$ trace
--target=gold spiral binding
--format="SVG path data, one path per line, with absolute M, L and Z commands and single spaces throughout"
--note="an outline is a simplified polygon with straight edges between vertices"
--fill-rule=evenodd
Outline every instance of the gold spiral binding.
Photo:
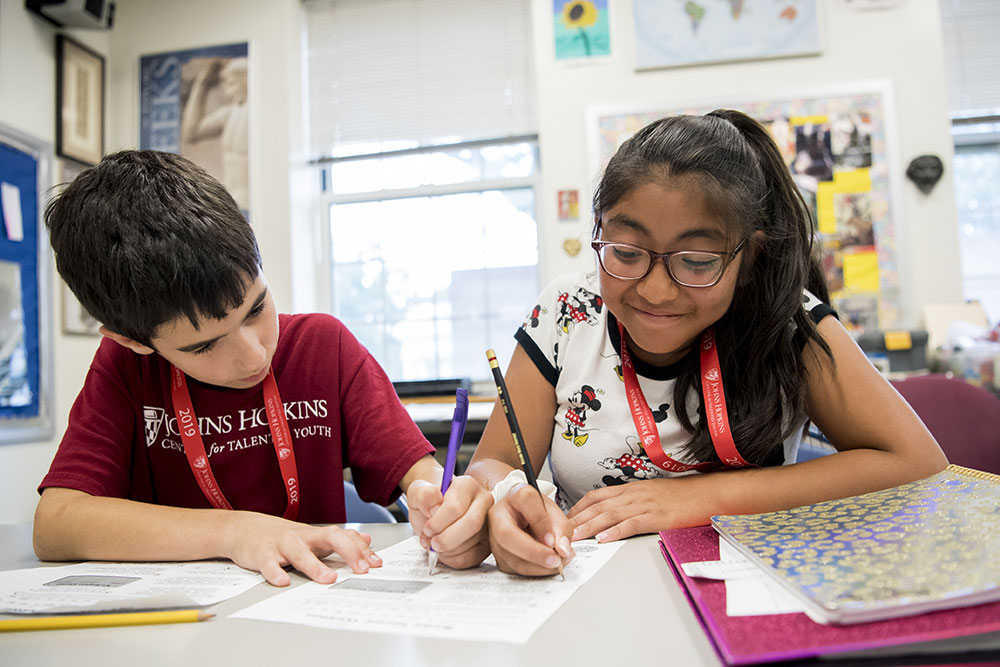
M 1000 475 L 976 469 L 960 466 L 955 464 L 951 464 L 944 471 L 970 478 L 1000 484 Z

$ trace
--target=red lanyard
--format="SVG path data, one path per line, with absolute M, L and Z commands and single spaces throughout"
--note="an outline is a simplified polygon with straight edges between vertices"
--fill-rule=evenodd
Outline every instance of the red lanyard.
M 206 498 L 216 509 L 233 509 L 223 494 L 212 472 L 183 372 L 171 365 L 172 380 L 171 387 L 174 408 L 187 459 L 194 475 Z M 288 503 L 283 517 L 295 521 L 299 508 L 299 498 L 297 472 L 291 436 L 272 369 L 268 371 L 263 386 L 267 418 L 285 487 Z
M 735 445 L 730 428 L 723 389 L 721 371 L 714 334 L 714 329 L 710 327 L 703 333 L 700 348 L 700 358 L 702 373 L 702 389 L 709 430 L 716 452 L 725 466 L 742 467 L 751 465 L 741 457 Z M 643 394 L 629 353 L 623 325 L 618 321 L 623 376 L 628 404 L 645 452 L 652 462 L 662 469 L 672 472 L 680 472 L 708 470 L 718 467 L 713 461 L 687 465 L 675 460 L 665 454 L 652 412 Z

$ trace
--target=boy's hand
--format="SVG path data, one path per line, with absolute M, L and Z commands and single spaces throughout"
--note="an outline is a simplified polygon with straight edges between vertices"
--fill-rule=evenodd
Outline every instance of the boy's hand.
M 499 568 L 505 572 L 529 576 L 549 576 L 558 572 L 560 563 L 567 564 L 575 556 L 569 540 L 574 527 L 555 502 L 546 497 L 543 503 L 538 491 L 525 483 L 516 487 L 500 499 L 489 512 L 489 534 L 490 544 Z
M 462 569 L 477 566 L 489 555 L 489 546 L 486 516 L 493 503 L 492 495 L 473 478 L 468 476 L 455 476 L 443 498 L 439 487 L 423 479 L 418 479 L 411 483 L 406 492 L 410 522 L 424 549 L 433 547 L 438 554 L 440 562 L 457 569 Z
M 320 560 L 335 553 L 346 562 L 355 573 L 365 573 L 372 567 L 381 567 L 382 561 L 371 548 L 371 535 L 335 526 L 311 526 L 268 515 L 248 512 L 234 512 L 236 519 L 230 526 L 224 542 L 226 556 L 242 567 L 260 572 L 269 583 L 276 586 L 287 586 L 291 578 L 283 568 L 289 565 L 316 582 L 327 584 L 336 580 L 336 571 Z

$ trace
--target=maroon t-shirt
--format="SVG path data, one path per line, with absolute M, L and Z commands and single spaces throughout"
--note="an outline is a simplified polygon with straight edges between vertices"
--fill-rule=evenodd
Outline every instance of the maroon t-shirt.
M 291 432 L 301 491 L 298 520 L 307 523 L 345 522 L 342 471 L 349 466 L 361 497 L 387 506 L 397 497 L 399 480 L 419 458 L 434 451 L 400 403 L 389 379 L 371 355 L 337 319 L 327 315 L 280 315 L 280 333 L 272 365 Z M 169 363 L 156 354 L 143 356 L 104 338 L 95 356 L 83 387 L 70 413 L 68 428 L 39 491 L 47 487 L 67 487 L 91 494 L 180 507 L 211 508 L 197 483 L 184 453 L 171 398 Z M 244 390 L 210 386 L 188 377 L 188 386 L 213 473 L 232 507 L 281 516 L 288 502 L 265 413 L 262 385 Z

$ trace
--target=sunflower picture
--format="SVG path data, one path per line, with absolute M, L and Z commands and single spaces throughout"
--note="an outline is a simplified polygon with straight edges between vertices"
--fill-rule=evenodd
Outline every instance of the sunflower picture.
M 555 57 L 559 60 L 610 55 L 610 39 L 607 0 L 553 0 Z

